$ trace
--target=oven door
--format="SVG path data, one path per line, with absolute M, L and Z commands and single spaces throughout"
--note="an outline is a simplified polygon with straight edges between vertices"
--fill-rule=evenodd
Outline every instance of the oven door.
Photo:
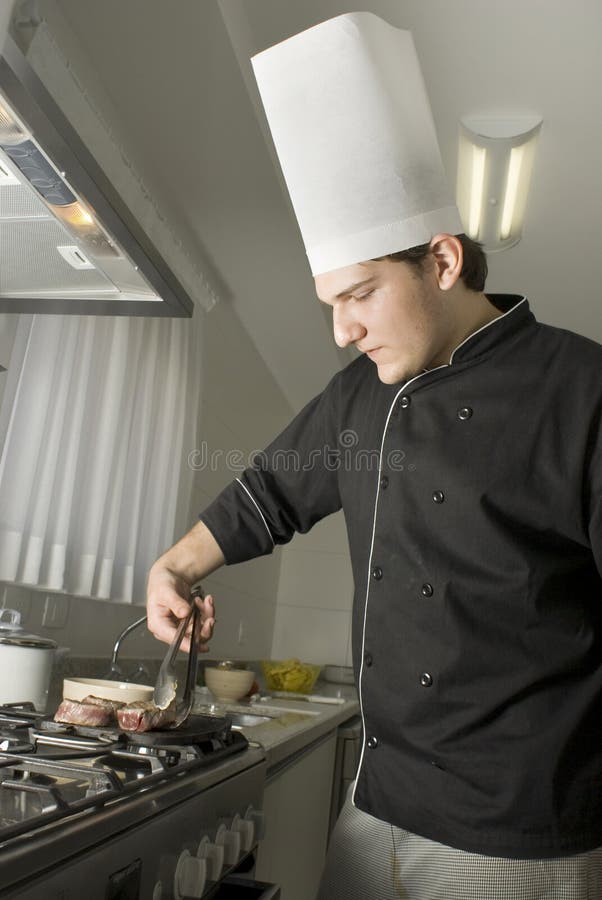
M 226 878 L 221 884 L 218 893 L 214 895 L 216 900 L 249 900 L 280 900 L 281 896 L 280 886 L 247 879 L 243 877 L 233 875 Z

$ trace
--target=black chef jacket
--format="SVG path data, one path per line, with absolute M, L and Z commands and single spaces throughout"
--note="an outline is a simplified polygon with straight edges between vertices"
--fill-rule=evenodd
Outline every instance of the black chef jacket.
M 365 732 L 354 802 L 360 809 L 409 831 L 464 850 L 505 857 L 541 858 L 574 854 L 602 844 L 602 349 L 589 339 L 536 322 L 525 298 L 494 295 L 489 298 L 504 314 L 467 338 L 454 352 L 450 363 L 393 386 L 380 383 L 374 363 L 363 356 L 341 371 L 240 478 L 234 481 L 201 516 L 231 564 L 264 554 L 343 506 L 354 574 L 353 650 Z

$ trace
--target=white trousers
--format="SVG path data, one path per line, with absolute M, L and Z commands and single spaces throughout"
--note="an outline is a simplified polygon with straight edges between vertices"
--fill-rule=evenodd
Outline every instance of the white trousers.
M 563 858 L 542 860 L 519 860 L 485 856 L 455 849 L 413 834 L 380 821 L 353 807 L 350 800 L 351 790 L 332 835 L 323 876 L 317 900 L 445 900 L 602 900 L 602 847 L 590 852 Z

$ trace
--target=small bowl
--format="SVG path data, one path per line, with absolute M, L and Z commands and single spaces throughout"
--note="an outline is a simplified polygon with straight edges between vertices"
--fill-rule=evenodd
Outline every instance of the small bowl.
M 297 659 L 293 658 L 284 661 L 270 660 L 263 660 L 261 664 L 266 683 L 268 690 L 310 694 L 321 671 L 321 666 L 308 663 L 302 663 Z
M 249 691 L 255 679 L 255 674 L 252 670 L 231 668 L 205 667 L 204 671 L 205 683 L 215 698 L 222 702 L 232 702 L 242 699 Z
M 323 680 L 328 683 L 353 685 L 355 683 L 353 666 L 326 665 L 323 674 Z
M 90 695 L 103 699 L 119 701 L 126 703 L 143 700 L 145 701 L 152 700 L 154 691 L 154 686 L 136 684 L 127 682 L 89 678 L 71 678 L 63 680 L 63 698 L 81 702 L 86 697 Z

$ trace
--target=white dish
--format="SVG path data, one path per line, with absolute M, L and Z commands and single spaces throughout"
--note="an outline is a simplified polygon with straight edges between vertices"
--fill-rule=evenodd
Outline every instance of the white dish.
M 136 684 L 127 682 L 89 678 L 70 678 L 63 681 L 63 698 L 78 701 L 83 700 L 86 696 L 91 695 L 104 699 L 119 701 L 126 703 L 142 700 L 147 701 L 153 698 L 154 686 Z
M 322 675 L 322 679 L 328 683 L 345 684 L 354 684 L 354 673 L 352 667 L 331 665 L 327 665 L 323 670 Z

